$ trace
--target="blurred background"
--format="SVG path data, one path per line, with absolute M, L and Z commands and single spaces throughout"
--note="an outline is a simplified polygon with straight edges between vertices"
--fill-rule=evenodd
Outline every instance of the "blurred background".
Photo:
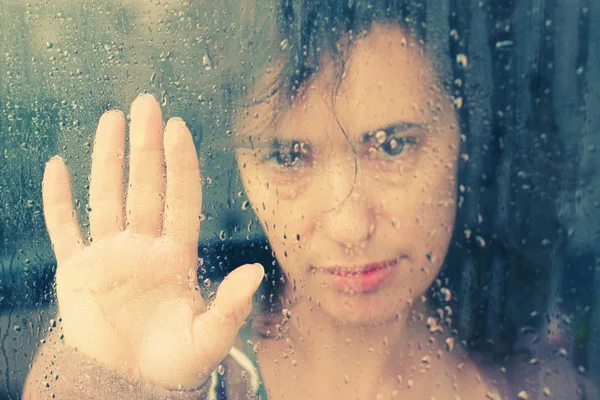
M 267 60 L 271 49 L 280 45 L 270 39 L 273 1 L 265 1 L 121 0 L 0 1 L 0 398 L 17 398 L 38 345 L 55 312 L 52 284 L 55 265 L 43 218 L 41 184 L 45 162 L 55 154 L 61 154 L 70 170 L 75 203 L 82 226 L 86 225 L 88 179 L 95 126 L 103 111 L 116 108 L 128 112 L 130 102 L 140 93 L 152 93 L 162 104 L 164 117 L 179 116 L 186 121 L 196 141 L 204 180 L 203 220 L 199 248 L 207 269 L 205 276 L 217 282 L 233 267 L 251 261 L 274 263 L 262 230 L 246 200 L 234 163 L 229 123 L 236 95 Z M 457 296 L 459 329 L 466 339 L 496 347 L 528 325 L 552 335 L 550 327 L 557 319 L 570 321 L 566 343 L 575 368 L 600 383 L 600 311 L 596 294 L 599 284 L 600 158 L 600 2 L 592 0 L 406 0 L 407 6 L 426 30 L 429 26 L 452 71 L 455 103 L 463 125 L 468 161 L 463 169 L 467 184 L 461 209 L 466 233 L 455 261 L 464 265 Z

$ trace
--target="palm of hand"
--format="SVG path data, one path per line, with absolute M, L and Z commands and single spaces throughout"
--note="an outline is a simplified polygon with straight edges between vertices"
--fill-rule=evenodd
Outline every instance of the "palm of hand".
M 58 300 L 65 343 L 75 347 L 82 353 L 131 376 L 147 380 L 168 388 L 184 387 L 191 388 L 200 385 L 229 351 L 241 323 L 251 310 L 251 298 L 263 275 L 262 267 L 249 265 L 239 268 L 228 276 L 221 286 L 216 300 L 208 311 L 198 289 L 196 266 L 201 200 L 200 178 L 197 157 L 191 136 L 182 120 L 170 120 L 163 134 L 161 109 L 151 96 L 142 96 L 132 104 L 130 134 L 130 172 L 126 203 L 123 188 L 125 122 L 121 112 L 108 112 L 100 120 L 95 142 L 90 187 L 90 233 L 93 240 L 89 246 L 83 245 L 76 217 L 73 212 L 68 173 L 62 160 L 56 156 L 48 163 L 44 177 L 43 194 L 46 221 L 58 262 L 56 278 Z

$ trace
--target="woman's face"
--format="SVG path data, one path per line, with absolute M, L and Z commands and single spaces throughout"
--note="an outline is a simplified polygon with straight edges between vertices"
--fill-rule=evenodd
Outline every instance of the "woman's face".
M 375 25 L 367 36 L 355 42 L 339 87 L 330 61 L 324 60 L 318 73 L 308 84 L 301 97 L 294 99 L 292 107 L 276 116 L 277 124 L 267 124 L 276 111 L 273 103 L 265 102 L 251 107 L 236 124 L 242 145 L 237 150 L 238 165 L 247 194 L 265 230 L 279 262 L 289 279 L 290 295 L 298 301 L 309 301 L 337 319 L 356 324 L 379 322 L 392 318 L 412 300 L 423 294 L 438 274 L 447 251 L 455 218 L 456 180 L 459 133 L 452 103 L 442 94 L 431 64 L 420 47 L 410 42 L 399 27 Z

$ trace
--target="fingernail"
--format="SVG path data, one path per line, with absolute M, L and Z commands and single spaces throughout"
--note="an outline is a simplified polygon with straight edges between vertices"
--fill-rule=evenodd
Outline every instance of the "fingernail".
M 141 94 L 135 99 L 131 105 L 131 112 L 135 113 L 136 112 L 144 112 L 148 110 L 147 106 L 151 104 L 153 105 L 158 103 L 156 99 L 152 94 L 147 93 L 145 94 Z
M 100 118 L 99 123 L 99 125 L 106 122 L 106 121 L 123 120 L 125 119 L 124 113 L 121 111 L 117 109 L 113 109 L 111 110 L 105 111 Z
M 264 269 L 262 265 L 258 263 L 254 263 L 249 265 L 246 272 L 247 276 L 247 279 L 255 282 L 260 283 L 264 277 Z
M 46 165 L 54 164 L 55 163 L 60 161 L 61 159 L 60 155 L 55 155 L 47 161 Z
M 113 115 L 121 117 L 124 117 L 124 112 L 118 109 L 112 109 L 105 112 L 105 115 Z
M 185 125 L 186 124 L 184 120 L 182 118 L 178 117 L 172 117 L 168 120 L 168 124 L 171 123 L 181 123 Z
M 262 278 L 263 280 L 265 274 L 264 267 L 259 263 L 257 263 L 253 264 L 257 267 L 257 271 L 258 279 L 262 281 Z
M 156 99 L 152 94 L 148 93 L 141 93 L 143 94 L 139 94 L 137 98 L 139 99 L 142 98 L 146 97 L 151 98 L 154 100 L 156 100 Z

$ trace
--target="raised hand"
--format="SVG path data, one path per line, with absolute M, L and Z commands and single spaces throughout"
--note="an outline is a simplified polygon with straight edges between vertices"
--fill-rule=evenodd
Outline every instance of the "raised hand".
M 47 163 L 43 183 L 43 196 L 45 219 L 57 259 L 56 286 L 65 344 L 76 347 L 80 352 L 128 375 L 152 382 L 166 388 L 193 388 L 202 384 L 231 348 L 240 326 L 251 310 L 251 300 L 263 277 L 264 270 L 259 264 L 245 265 L 230 273 L 219 288 L 215 301 L 207 308 L 197 286 L 197 252 L 202 198 L 197 153 L 191 136 L 184 122 L 177 118 L 170 119 L 164 130 L 160 107 L 151 95 L 142 95 L 132 103 L 129 133 L 129 175 L 126 192 L 124 188 L 125 146 L 125 118 L 120 111 L 109 111 L 101 117 L 97 130 L 93 156 L 90 186 L 90 244 L 84 244 L 72 202 L 68 171 L 62 159 L 56 156 Z

